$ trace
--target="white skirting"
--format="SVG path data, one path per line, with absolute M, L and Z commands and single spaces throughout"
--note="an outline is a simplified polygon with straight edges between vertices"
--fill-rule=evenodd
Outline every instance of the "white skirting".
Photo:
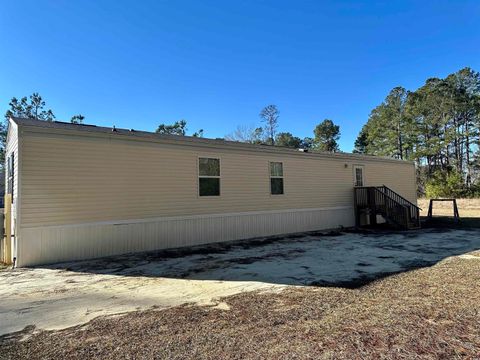
M 354 212 L 352 207 L 335 207 L 331 208 L 307 209 L 295 209 L 276 211 L 268 211 L 175 217 L 118 221 L 29 228 L 21 228 L 18 234 L 17 266 L 29 266 L 67 261 L 93 258 L 112 255 L 160 249 L 190 246 L 209 243 L 245 239 L 274 235 L 334 228 L 341 226 L 349 227 L 354 225 Z

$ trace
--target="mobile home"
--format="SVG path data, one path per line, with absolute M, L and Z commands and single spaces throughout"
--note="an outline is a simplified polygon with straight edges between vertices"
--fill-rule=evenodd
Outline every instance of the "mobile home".
M 9 122 L 6 150 L 6 182 L 8 207 L 6 236 L 3 241 L 3 258 L 8 262 L 15 260 L 18 267 L 136 252 L 331 228 L 354 226 L 356 219 L 354 187 L 387 186 L 404 199 L 416 204 L 415 168 L 413 163 L 398 160 L 352 154 L 303 152 L 292 149 L 182 136 L 163 135 L 140 131 L 28 119 L 11 118 Z

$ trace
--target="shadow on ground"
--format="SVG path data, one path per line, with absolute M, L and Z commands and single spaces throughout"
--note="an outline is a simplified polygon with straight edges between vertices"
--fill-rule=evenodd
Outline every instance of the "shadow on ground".
M 56 264 L 47 268 L 62 269 L 77 272 L 131 276 L 160 277 L 184 279 L 229 281 L 255 281 L 276 284 L 322 286 L 331 286 L 355 288 L 365 285 L 374 280 L 394 274 L 432 265 L 447 257 L 461 254 L 480 249 L 480 230 L 477 219 L 456 224 L 444 219 L 436 219 L 432 222 L 425 223 L 422 230 L 401 232 L 387 231 L 370 231 L 314 232 L 255 239 L 247 241 L 225 243 L 194 247 L 117 256 L 84 261 Z
M 457 221 L 451 216 L 434 216 L 430 219 L 424 217 L 422 218 L 423 228 L 451 229 L 480 229 L 480 217 L 461 217 L 459 221 Z

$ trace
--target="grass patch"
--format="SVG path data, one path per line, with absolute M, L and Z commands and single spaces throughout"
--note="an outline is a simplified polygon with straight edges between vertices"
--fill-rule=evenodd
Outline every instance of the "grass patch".
M 57 331 L 36 331 L 29 329 L 0 339 L 0 353 L 4 359 L 66 359 L 100 358 L 105 359 L 130 358 L 163 358 L 167 359 L 210 358 L 234 359 L 243 358 L 309 358 L 326 359 L 393 358 L 397 359 L 478 358 L 480 354 L 480 250 L 467 257 L 450 258 L 432 267 L 388 277 L 361 288 L 353 290 L 338 288 L 291 288 L 279 293 L 245 293 L 223 299 L 229 311 L 211 307 L 182 306 L 160 311 L 142 311 L 114 317 L 100 317 L 84 325 Z

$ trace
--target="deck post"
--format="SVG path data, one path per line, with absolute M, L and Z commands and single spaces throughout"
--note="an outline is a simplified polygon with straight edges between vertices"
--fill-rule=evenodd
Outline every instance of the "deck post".
M 355 223 L 355 227 L 360 227 L 360 221 L 358 207 L 357 196 L 358 196 L 357 192 L 357 188 L 355 186 L 353 190 L 354 192 L 354 211 Z
M 375 194 L 375 189 L 373 188 L 368 188 L 368 206 L 370 213 L 369 212 L 370 225 L 376 225 L 377 223 Z

